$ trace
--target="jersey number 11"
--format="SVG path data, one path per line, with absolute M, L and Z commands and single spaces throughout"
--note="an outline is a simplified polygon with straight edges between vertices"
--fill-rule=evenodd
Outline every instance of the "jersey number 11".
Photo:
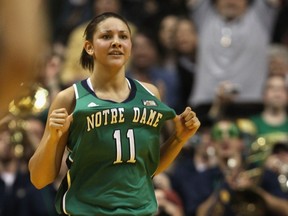
M 116 150 L 117 154 L 116 155 L 116 160 L 112 163 L 114 164 L 123 163 L 122 158 L 122 150 L 121 135 L 120 130 L 115 130 L 113 136 L 114 140 L 115 138 Z M 129 163 L 134 163 L 136 162 L 135 157 L 135 145 L 134 134 L 133 129 L 128 129 L 126 136 L 128 140 L 129 143 L 130 159 L 125 162 Z

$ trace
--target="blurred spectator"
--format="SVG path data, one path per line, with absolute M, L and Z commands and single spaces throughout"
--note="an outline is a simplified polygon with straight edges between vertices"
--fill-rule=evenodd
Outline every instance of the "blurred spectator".
M 288 142 L 287 140 L 285 141 L 277 141 L 273 146 L 272 150 L 271 155 L 269 155 L 265 162 L 265 167 L 270 170 L 274 171 L 278 176 L 278 180 L 281 186 L 282 191 L 283 191 L 288 194 Z
M 18 161 L 18 166 L 22 173 L 23 171 L 26 177 L 29 184 L 26 184 L 24 189 L 21 189 L 26 193 L 18 204 L 19 209 L 19 213 L 15 214 L 21 216 L 50 216 L 57 215 L 55 210 L 54 203 L 55 196 L 56 192 L 51 194 L 52 190 L 51 190 L 50 186 L 42 190 L 38 190 L 31 184 L 27 167 L 28 162 L 30 158 L 34 152 L 39 143 L 44 131 L 44 123 L 39 119 L 31 113 L 31 115 L 15 118 L 14 121 L 16 122 L 11 121 L 10 124 L 9 123 L 12 133 L 10 138 L 14 147 L 14 151 L 17 157 Z M 13 213 L 8 215 L 14 215 Z
M 45 124 L 40 118 L 38 118 L 37 114 L 32 114 L 28 116 L 27 115 L 24 119 L 23 117 L 23 127 L 22 125 L 23 140 L 25 143 L 25 148 L 27 148 L 31 149 L 30 155 L 27 156 L 27 165 L 30 158 L 31 157 L 38 146 L 40 141 L 42 137 L 44 132 Z
M 267 59 L 267 50 L 274 25 L 274 21 L 277 14 L 278 0 L 256 0 L 252 1 L 246 0 L 239 0 L 235 1 L 227 0 L 189 0 L 188 5 L 191 10 L 191 19 L 195 22 L 196 28 L 200 39 L 198 45 L 197 66 L 195 80 L 195 87 L 190 97 L 190 102 L 193 107 L 199 107 L 196 110 L 201 119 L 205 117 L 214 97 L 215 90 L 220 82 L 228 80 L 237 88 L 239 93 L 235 100 L 239 104 L 237 114 L 241 115 L 241 109 L 251 109 L 251 113 L 255 107 L 252 105 L 261 103 L 261 93 L 268 70 Z M 245 104 L 248 106 L 241 106 Z
M 162 20 L 160 21 L 157 40 L 158 44 L 159 56 L 159 66 L 163 67 L 169 74 L 173 78 L 175 85 L 174 89 L 175 91 L 175 96 L 172 100 L 174 104 L 171 104 L 177 113 L 181 112 L 181 111 L 185 104 L 182 99 L 182 92 L 183 87 L 180 79 L 180 75 L 177 69 L 176 63 L 177 57 L 175 46 L 175 31 L 177 26 L 178 20 L 178 16 L 169 14 L 171 15 L 164 16 Z
M 206 121 L 207 121 L 207 124 L 211 124 L 214 120 L 220 119 L 226 116 L 228 116 L 232 117 L 234 115 L 228 111 L 233 110 L 234 110 L 232 106 L 234 105 L 235 98 L 237 98 L 239 94 L 239 90 L 236 85 L 228 80 L 224 81 L 220 82 L 215 90 L 215 96 L 213 100 L 212 104 L 209 110 Z M 239 111 L 235 108 L 235 112 Z
M 160 21 L 157 40 L 158 42 L 159 50 L 160 62 L 163 67 L 170 71 L 174 73 L 175 72 L 176 73 L 176 65 L 175 61 L 176 61 L 175 40 L 175 31 L 177 26 L 178 16 L 170 14 L 166 16 Z
M 157 23 L 160 16 L 159 10 L 162 10 L 160 9 L 158 1 L 150 0 L 136 0 L 138 1 L 132 0 L 122 0 L 123 8 L 123 12 L 125 16 L 131 22 L 135 25 L 142 28 L 143 26 L 144 21 L 149 18 L 152 17 L 154 18 L 154 22 L 152 23 L 152 27 L 151 29 L 154 33 L 155 29 L 155 23 Z
M 22 170 L 19 161 L 15 146 L 12 142 L 11 135 L 12 137 L 12 131 L 8 130 L 8 126 L 3 128 L 0 132 L 0 216 L 18 216 L 22 215 L 22 211 L 24 206 L 24 200 L 27 195 L 27 188 L 32 185 L 30 182 L 29 175 L 26 170 Z
M 64 47 L 58 44 L 53 44 L 50 49 L 44 61 L 44 63 L 40 71 L 37 81 L 39 86 L 43 87 L 45 89 L 49 92 L 49 97 L 48 95 L 49 104 L 61 89 L 65 88 L 60 79 L 60 73 L 62 69 L 64 60 L 64 55 L 65 55 L 64 51 Z
M 57 6 L 62 8 L 58 14 L 57 20 L 52 24 L 56 25 L 54 27 L 54 34 L 53 43 L 60 43 L 64 45 L 65 46 L 67 42 L 69 36 L 73 29 L 78 26 L 90 19 L 91 19 L 92 15 L 91 4 L 90 0 L 67 0 L 62 2 Z M 53 7 L 53 5 L 51 2 L 51 7 Z
M 156 214 L 158 216 L 184 216 L 184 214 L 182 202 L 180 198 L 176 192 L 171 188 L 170 180 L 167 174 L 165 173 L 161 173 L 155 176 L 154 175 L 153 181 L 155 188 L 155 193 L 158 205 L 158 210 Z
M 131 60 L 129 66 L 127 70 L 127 76 L 138 80 L 144 82 L 152 83 L 158 87 L 162 100 L 172 107 L 176 106 L 175 101 L 177 99 L 177 93 L 175 80 L 173 74 L 163 68 L 159 63 L 159 55 L 156 43 L 153 39 L 148 32 L 142 31 L 137 31 L 132 38 L 133 42 Z
M 288 117 L 287 113 L 288 97 L 288 88 L 287 84 L 283 75 L 279 75 L 270 75 L 267 79 L 264 89 L 263 96 L 263 102 L 264 108 L 262 112 L 257 115 L 252 116 L 251 119 L 255 127 L 256 131 L 256 136 L 265 138 L 267 144 L 273 145 L 276 141 L 281 141 L 284 139 L 288 140 Z
M 271 44 L 268 51 L 268 56 L 269 70 L 269 74 L 277 74 L 285 76 L 286 82 L 288 81 L 288 45 L 287 47 L 281 44 Z
M 177 109 L 180 110 L 184 109 L 189 104 L 188 99 L 189 99 L 189 95 L 193 91 L 194 81 L 196 62 L 196 55 L 198 43 L 198 35 L 195 28 L 194 23 L 188 18 L 182 16 L 181 18 L 180 16 L 176 25 L 174 43 L 175 43 L 176 59 L 176 68 L 179 78 L 179 86 L 180 86 L 178 98 L 179 98 Z
M 2 119 L 0 124 L 1 128 L 0 137 L 0 215 L 6 216 L 49 216 L 58 215 L 55 210 L 54 203 L 56 191 L 65 173 L 62 174 L 57 181 L 41 190 L 37 190 L 31 183 L 29 176 L 27 164 L 39 143 L 44 131 L 44 123 L 37 117 L 39 113 L 35 112 L 34 107 L 29 106 L 31 110 L 20 110 L 18 114 L 14 116 L 11 114 Z
M 214 168 L 210 169 L 210 185 L 206 185 L 206 187 L 214 189 L 210 191 L 210 197 L 200 205 L 197 211 L 197 215 L 243 215 L 247 216 L 251 215 L 287 215 L 288 201 L 288 194 L 283 191 L 278 181 L 278 175 L 274 172 L 268 170 L 263 167 L 259 170 L 249 169 L 249 164 L 247 164 L 243 152 L 245 146 L 242 138 L 242 134 L 235 122 L 227 119 L 219 120 L 213 125 L 211 134 L 218 160 L 218 166 Z
M 252 116 L 256 116 L 262 118 L 258 115 L 263 109 L 263 105 L 266 112 L 269 105 L 270 109 L 272 100 L 276 100 L 276 98 L 271 97 L 267 98 L 266 93 L 268 88 L 267 83 L 271 81 L 275 77 L 277 77 L 283 81 L 279 81 L 283 84 L 281 85 L 288 85 L 286 71 L 286 61 L 285 57 L 286 53 L 286 49 L 281 46 L 271 46 L 269 54 L 270 57 L 269 72 L 267 79 L 264 84 L 264 93 L 263 100 L 259 106 L 259 111 L 255 110 L 255 113 L 244 112 L 240 115 L 237 116 L 238 106 L 234 102 L 236 97 L 238 97 L 239 91 L 230 81 L 224 81 L 220 83 L 216 89 L 215 96 L 211 107 L 209 111 L 207 116 L 210 124 L 217 119 L 230 116 L 231 117 L 244 117 L 244 120 L 247 120 Z M 284 98 L 282 97 L 281 101 L 278 105 L 282 108 L 276 112 L 275 117 L 280 116 L 281 111 L 287 109 L 287 105 Z M 249 131 L 247 131 L 250 135 L 255 136 L 255 126 L 251 125 L 248 121 L 245 121 L 245 127 L 249 126 Z M 286 124 L 284 124 L 282 128 L 286 128 Z M 286 94 L 284 90 L 282 93 Z
M 209 175 L 210 173 L 206 171 L 209 170 L 216 164 L 215 157 L 215 153 L 214 148 L 211 144 L 210 135 L 210 128 L 201 127 L 198 132 L 190 141 L 186 143 L 177 159 L 169 170 L 168 174 L 171 180 L 172 187 L 177 193 L 181 199 L 183 203 L 184 211 L 186 216 L 192 216 L 196 214 L 196 210 L 199 205 L 208 197 L 212 189 L 210 183 L 211 180 Z
M 53 183 L 47 186 L 40 190 L 37 189 L 33 186 L 28 187 L 27 190 L 27 195 L 24 201 L 24 208 L 22 212 L 23 212 L 21 216 L 55 216 L 59 215 L 56 211 L 55 204 L 55 200 L 56 194 L 61 183 L 63 179 L 67 172 L 67 167 L 65 163 L 65 158 L 67 157 L 63 157 L 62 163 L 60 171 L 58 176 Z M 67 151 L 63 154 L 68 155 Z
M 158 27 L 160 22 L 165 16 L 173 14 L 174 15 L 182 15 L 187 14 L 186 0 L 142 0 L 121 0 L 123 5 L 123 12 L 125 16 L 129 21 L 133 23 L 138 27 L 142 29 L 147 29 L 150 31 L 154 38 L 157 38 Z
M 161 21 L 158 33 L 158 39 L 160 58 L 160 63 L 162 67 L 166 68 L 169 72 L 174 78 L 175 88 L 177 90 L 174 94 L 178 96 L 174 100 L 173 107 L 178 113 L 185 108 L 188 104 L 189 95 L 193 87 L 194 83 L 194 78 L 196 58 L 197 44 L 198 39 L 194 24 L 190 19 L 184 16 L 170 15 L 165 16 Z

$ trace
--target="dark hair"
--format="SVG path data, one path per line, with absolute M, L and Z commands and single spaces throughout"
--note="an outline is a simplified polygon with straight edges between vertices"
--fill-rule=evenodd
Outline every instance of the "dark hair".
M 284 141 L 279 141 L 275 142 L 273 146 L 272 151 L 273 154 L 277 154 L 281 152 L 288 152 L 288 141 L 286 141 L 282 140 Z
M 247 2 L 249 5 L 253 3 L 255 1 L 253 0 L 247 0 Z M 214 3 L 215 4 L 217 0 L 211 0 L 213 4 Z
M 88 24 L 84 32 L 85 41 L 86 40 L 87 40 L 91 42 L 93 41 L 93 36 L 97 28 L 98 24 L 107 19 L 108 18 L 113 17 L 118 19 L 124 22 L 127 26 L 130 34 L 131 34 L 131 30 L 128 23 L 123 17 L 118 14 L 111 12 L 105 12 L 93 18 Z M 89 55 L 83 47 L 82 52 L 80 58 L 80 62 L 81 66 L 85 69 L 88 69 L 89 71 L 93 71 L 94 67 L 94 61 L 93 56 Z

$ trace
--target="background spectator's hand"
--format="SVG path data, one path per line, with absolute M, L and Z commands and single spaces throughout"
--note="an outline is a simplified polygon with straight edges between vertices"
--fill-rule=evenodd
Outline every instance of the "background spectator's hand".
M 219 84 L 216 90 L 216 99 L 217 97 L 219 101 L 224 104 L 231 102 L 234 100 L 239 92 L 239 89 L 236 84 L 233 83 L 228 80 L 227 80 L 220 83 Z

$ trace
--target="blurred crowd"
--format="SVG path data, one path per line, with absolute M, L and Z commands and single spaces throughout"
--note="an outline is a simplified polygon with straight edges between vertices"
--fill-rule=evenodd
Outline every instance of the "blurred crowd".
M 127 19 L 131 26 L 133 44 L 131 61 L 127 64 L 127 76 L 138 80 L 152 83 L 159 88 L 162 99 L 178 113 L 187 106 L 191 106 L 201 120 L 201 129 L 185 146 L 171 167 L 163 173 L 153 178 L 159 209 L 156 215 L 179 216 L 283 216 L 288 215 L 288 28 L 288 0 L 116 0 L 49 0 L 47 4 L 49 43 L 45 49 L 39 51 L 39 55 L 43 55 L 43 62 L 40 66 L 37 78 L 28 95 L 13 101 L 9 107 L 9 113 L 0 119 L 0 216 L 52 216 L 57 215 L 54 209 L 54 198 L 58 187 L 67 169 L 64 162 L 58 180 L 41 190 L 35 189 L 30 182 L 27 164 L 42 136 L 50 103 L 59 91 L 89 76 L 89 71 L 82 70 L 79 60 L 83 44 L 83 33 L 88 22 L 92 17 L 107 11 L 119 13 Z M 162 136 L 170 136 L 164 132 Z

